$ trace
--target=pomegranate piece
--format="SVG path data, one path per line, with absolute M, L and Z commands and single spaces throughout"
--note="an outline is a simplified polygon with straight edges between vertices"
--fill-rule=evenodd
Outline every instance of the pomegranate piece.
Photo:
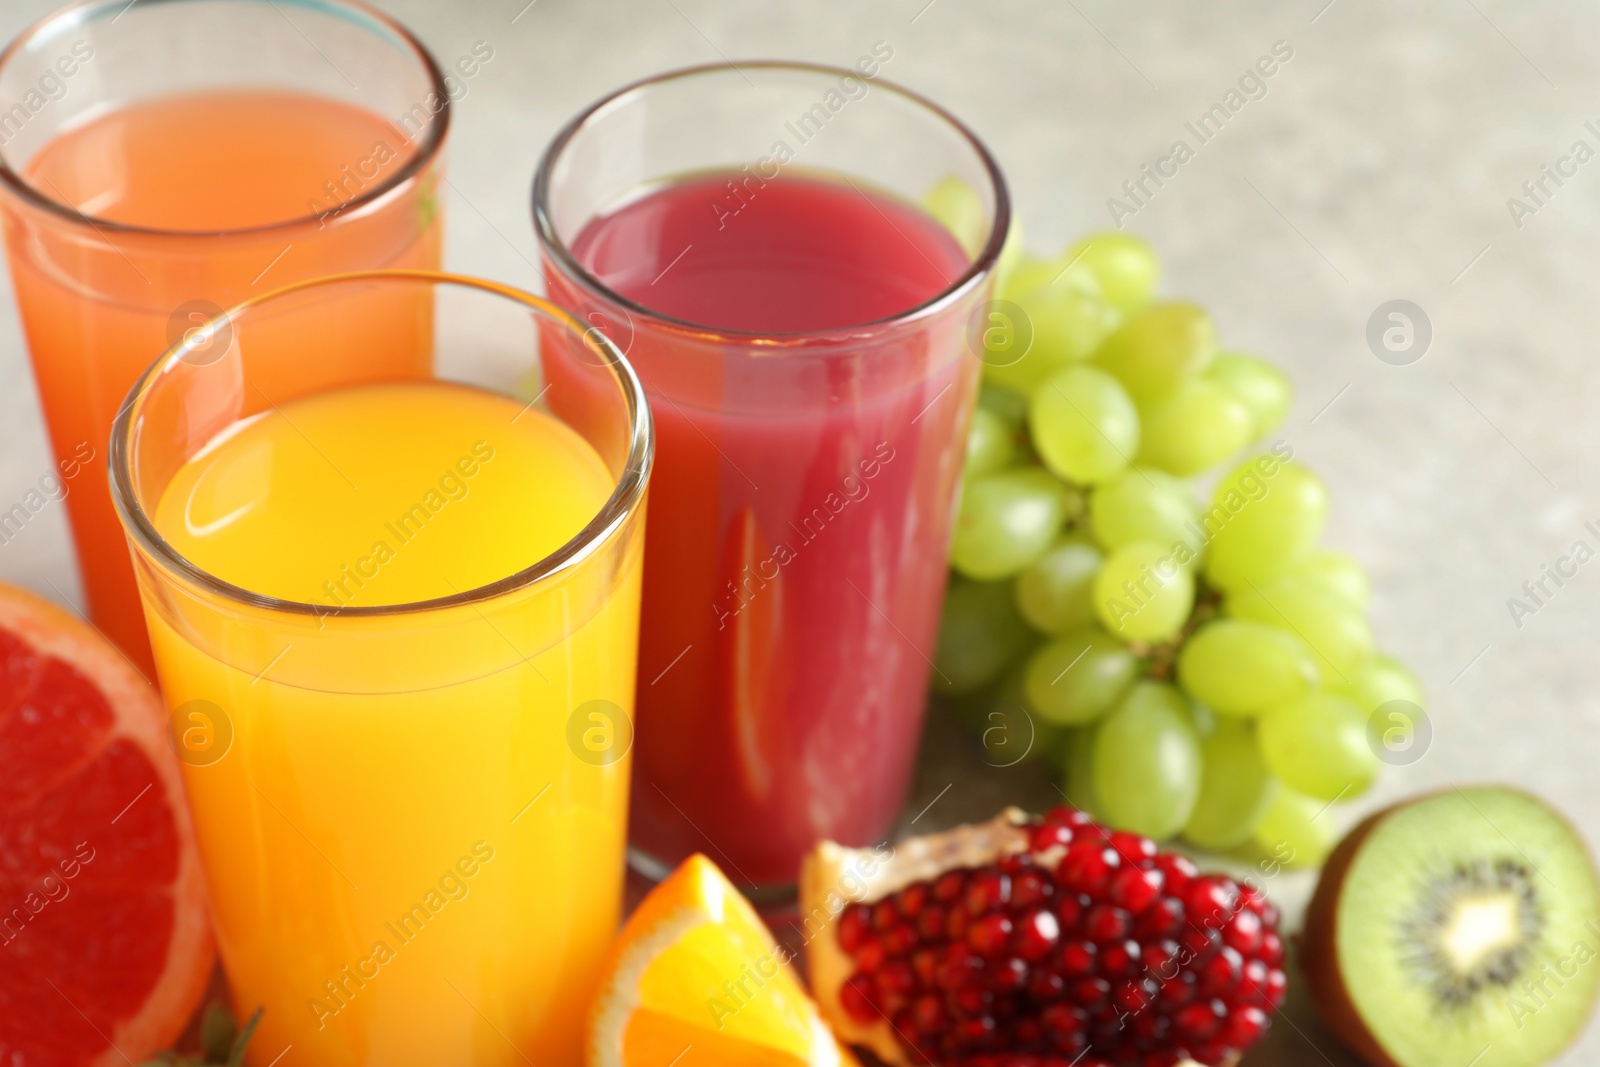
M 1216 874 L 1203 874 L 1187 859 L 1139 836 L 1102 827 L 1080 811 L 1062 806 L 1037 819 L 1011 808 L 993 821 L 901 842 L 895 849 L 847 849 L 825 841 L 808 857 L 801 875 L 802 922 L 813 989 L 825 1015 L 843 1039 L 870 1048 L 888 1064 L 940 1067 L 1131 1067 L 1186 1064 L 1226 1067 L 1266 1034 L 1286 984 L 1277 911 L 1259 890 Z

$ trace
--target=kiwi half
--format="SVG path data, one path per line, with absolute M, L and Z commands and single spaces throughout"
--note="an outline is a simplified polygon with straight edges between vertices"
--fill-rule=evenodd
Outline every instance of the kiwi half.
M 1562 817 L 1536 798 L 1510 788 L 1460 787 L 1398 805 L 1367 819 L 1342 842 L 1328 861 L 1307 914 L 1302 950 L 1308 986 L 1324 1020 L 1369 1063 L 1383 1067 L 1527 1067 L 1548 1062 L 1577 1036 L 1591 1013 L 1600 984 L 1600 878 L 1581 839 Z

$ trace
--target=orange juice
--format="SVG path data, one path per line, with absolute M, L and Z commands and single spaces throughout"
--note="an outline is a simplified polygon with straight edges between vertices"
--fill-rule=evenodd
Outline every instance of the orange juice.
M 222 739 L 214 759 L 186 755 L 186 783 L 214 901 L 216 930 L 237 1006 L 266 1009 L 251 1060 L 264 1065 L 292 1045 L 291 1063 L 317 1065 L 502 1065 L 578 1063 L 584 1011 L 619 916 L 629 767 L 624 732 L 632 704 L 640 574 L 638 538 L 616 567 L 575 567 L 513 593 L 423 616 L 367 612 L 476 590 L 536 564 L 576 537 L 604 506 L 618 480 L 587 440 L 540 409 L 468 386 L 429 381 L 357 386 L 296 399 L 234 423 L 179 466 L 151 515 L 156 529 L 186 559 L 211 575 L 255 593 L 312 606 L 298 631 L 238 616 L 224 623 L 148 586 L 150 632 L 167 704 Z
M 138 373 L 186 330 L 202 325 L 221 308 L 296 281 L 351 270 L 387 267 L 437 269 L 440 237 L 432 161 L 379 200 L 345 210 L 343 206 L 403 175 L 421 151 L 410 133 L 374 112 L 323 97 L 265 89 L 161 97 L 97 113 L 48 140 L 22 167 L 23 178 L 43 197 L 93 218 L 89 224 L 14 198 L 4 201 L 4 217 L 10 268 L 52 444 L 58 458 L 90 453 L 66 499 L 93 621 L 148 673 L 149 651 L 125 543 L 106 488 L 104 451 L 113 419 Z M 367 358 L 398 361 L 405 354 L 381 353 Z

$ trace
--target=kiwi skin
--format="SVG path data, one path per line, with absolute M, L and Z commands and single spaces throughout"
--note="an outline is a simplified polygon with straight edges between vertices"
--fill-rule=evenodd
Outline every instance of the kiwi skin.
M 1403 1067 L 1387 1055 L 1358 1013 L 1347 989 L 1338 965 L 1336 938 L 1337 905 L 1350 865 L 1368 836 L 1384 819 L 1423 798 L 1419 797 L 1377 812 L 1357 825 L 1329 855 L 1306 913 L 1300 947 L 1301 962 L 1306 984 L 1318 1013 L 1326 1024 L 1364 1061 L 1374 1067 Z
M 1302 968 L 1309 993 L 1323 1022 L 1370 1067 L 1406 1067 L 1391 1058 L 1378 1042 L 1355 1007 L 1337 962 L 1337 910 L 1345 879 L 1366 838 L 1387 818 L 1417 803 L 1446 794 L 1446 789 L 1409 798 L 1369 816 L 1349 832 L 1328 857 L 1306 913 L 1300 946 Z M 1493 787 L 1532 795 L 1500 784 Z M 1575 1035 L 1582 1032 L 1582 1026 L 1574 1028 Z M 1574 839 L 1583 840 L 1574 832 Z

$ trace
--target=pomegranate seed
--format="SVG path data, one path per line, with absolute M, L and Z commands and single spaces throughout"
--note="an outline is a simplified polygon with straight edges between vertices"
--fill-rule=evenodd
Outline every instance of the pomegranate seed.
M 1040 908 L 1030 913 L 1021 920 L 1016 931 L 1015 947 L 1018 954 L 1024 961 L 1039 962 L 1049 955 L 1059 940 L 1060 930 L 1057 916 Z
M 1220 1037 L 1223 1044 L 1236 1049 L 1248 1048 L 1261 1038 L 1270 1026 L 1270 1019 L 1266 1012 L 1258 1007 L 1244 1006 L 1235 1009 L 1224 1023 Z
M 1136 921 L 1136 932 L 1141 938 L 1148 939 L 1171 937 L 1176 935 L 1183 929 L 1185 916 L 1183 905 L 1180 901 L 1171 897 L 1162 897 L 1139 915 Z
M 1003 872 L 987 870 L 976 874 L 968 884 L 965 895 L 965 908 L 974 917 L 987 914 L 1008 903 L 1011 895 L 1011 878 Z
M 918 882 L 909 886 L 898 895 L 898 905 L 901 915 L 908 919 L 914 919 L 931 900 L 931 887 L 925 882 Z
M 929 993 L 918 997 L 913 1003 L 910 1010 L 913 1027 L 919 1034 L 932 1036 L 942 1033 L 950 1021 L 943 1000 L 939 996 Z
M 1142 943 L 1143 962 L 1146 971 L 1161 983 L 1176 975 L 1181 964 L 1181 946 L 1173 939 L 1162 939 L 1157 941 Z
M 1105 946 L 1101 953 L 1100 973 L 1109 976 L 1130 975 L 1139 969 L 1142 953 L 1140 942 L 1128 939 Z
M 873 974 L 882 967 L 888 957 L 883 945 L 878 939 L 868 936 L 855 955 L 855 959 L 859 970 L 867 974 Z
M 1218 1031 L 1227 1013 L 1226 1005 L 1222 1001 L 1213 999 L 1190 1004 L 1179 1010 L 1173 1017 L 1174 1027 L 1185 1037 L 1203 1041 L 1213 1037 Z
M 899 921 L 899 912 L 893 899 L 884 899 L 872 905 L 870 909 L 871 928 L 876 932 L 882 933 Z
M 991 970 L 989 976 L 990 985 L 999 993 L 1013 993 L 1026 986 L 1029 975 L 1028 965 L 1022 958 L 1012 957 L 999 962 Z
M 957 1036 L 961 1044 L 969 1048 L 984 1047 L 992 1042 L 996 1028 L 996 1021 L 991 1016 L 977 1016 L 962 1020 L 957 1026 Z
M 1074 893 L 1061 894 L 1056 903 L 1055 911 L 1062 931 L 1066 932 L 1076 930 L 1090 902 L 1085 895 Z
M 1058 999 L 1065 993 L 1066 983 L 1062 976 L 1052 971 L 1034 970 L 1029 979 L 1028 988 L 1029 995 L 1034 1001 L 1049 1002 Z
M 1035 828 L 1031 836 L 1030 847 L 1033 852 L 1041 853 L 1055 847 L 1066 847 L 1072 843 L 1074 836 L 1072 829 L 1063 823 L 1051 823 L 1047 822 Z
M 964 986 L 952 995 L 952 1002 L 959 1011 L 966 1015 L 977 1015 L 985 1013 L 993 1004 L 995 997 L 994 993 L 978 986 Z
M 1158 998 L 1163 1005 L 1170 1008 L 1175 1008 L 1191 1002 L 1196 996 L 1195 990 L 1196 980 L 1193 972 L 1181 972 L 1174 977 L 1162 982 L 1158 992 Z
M 1084 920 L 1084 931 L 1090 939 L 1100 944 L 1125 938 L 1130 930 L 1131 922 L 1128 913 L 1122 909 L 1111 905 L 1096 905 L 1088 910 Z
M 1220 935 L 1214 930 L 1191 926 L 1182 933 L 1179 940 L 1190 959 L 1197 959 L 1209 953 L 1220 941 Z
M 1076 840 L 1062 859 L 1055 872 L 1057 882 L 1068 889 L 1090 895 L 1093 899 L 1104 899 L 1110 873 L 1121 866 L 1121 859 L 1115 851 L 1095 840 Z
M 936 985 L 941 953 L 937 948 L 925 947 L 918 950 L 911 955 L 910 964 L 920 986 L 925 989 L 931 989 Z
M 887 954 L 891 956 L 902 956 L 910 952 L 918 943 L 917 933 L 908 922 L 898 922 L 883 933 L 881 940 Z
M 1000 859 L 997 865 L 1000 871 L 1012 876 L 1033 867 L 1034 861 L 1032 855 L 1025 851 L 1020 851 L 1007 854 Z
M 945 926 L 945 934 L 951 941 L 958 941 L 964 938 L 972 918 L 964 908 L 957 906 L 951 908 L 948 913 Z
M 965 874 L 960 871 L 951 871 L 940 876 L 934 884 L 933 896 L 936 901 L 947 904 L 951 903 L 960 898 L 964 891 L 966 882 Z
M 1235 912 L 1237 900 L 1237 889 L 1228 879 L 1206 877 L 1195 880 L 1188 888 L 1184 895 L 1184 901 L 1190 921 L 1213 929 L 1220 928 Z
M 948 949 L 938 968 L 937 981 L 939 986 L 949 992 L 973 983 L 979 979 L 982 969 L 982 959 L 972 953 L 962 944 L 952 944 Z
M 876 987 L 876 1002 L 885 1010 L 891 1012 L 900 1008 L 915 991 L 917 982 L 910 965 L 904 961 L 896 960 L 890 962 L 874 976 Z
M 1273 1011 L 1281 1007 L 1286 995 L 1287 983 L 1285 971 L 1273 967 L 1269 972 L 1265 988 L 1267 995 L 1268 1005 Z
M 1200 965 L 1199 974 L 1199 989 L 1202 994 L 1208 996 L 1225 996 L 1238 987 L 1242 971 L 1242 959 L 1237 951 L 1228 947 L 1224 947 Z
M 868 933 L 868 918 L 867 909 L 862 904 L 849 904 L 841 913 L 838 925 L 838 941 L 841 948 L 846 954 L 854 956 Z
M 1114 1002 L 1125 1011 L 1131 1013 L 1141 1013 L 1149 1004 L 1154 995 L 1154 989 L 1147 987 L 1144 981 L 1136 980 L 1124 980 L 1115 987 L 1113 995 Z
M 1263 932 L 1259 952 L 1260 958 L 1270 965 L 1280 964 L 1284 957 L 1283 944 L 1280 935 L 1272 929 L 1268 929 Z
M 1061 950 L 1059 964 L 1062 974 L 1070 978 L 1088 976 L 1095 971 L 1098 953 L 1097 946 L 1090 942 L 1074 942 L 1067 945 Z
M 1276 906 L 1266 902 L 1262 907 L 1259 912 L 1263 922 L 1270 928 L 1278 928 L 1280 921 L 1280 914 Z
M 1116 831 L 1111 834 L 1109 841 L 1110 845 L 1122 858 L 1125 864 L 1136 865 L 1155 859 L 1158 851 L 1154 842 L 1140 835 L 1125 831 Z
M 1254 954 L 1260 949 L 1263 933 L 1260 917 L 1252 910 L 1238 910 L 1223 929 L 1223 937 L 1224 943 L 1244 954 Z
M 870 1023 L 882 1018 L 874 1004 L 870 991 L 873 983 L 871 979 L 861 974 L 856 974 L 851 976 L 841 988 L 840 994 L 841 1003 L 847 1013 L 855 1020 L 862 1023 Z
M 966 941 L 969 947 L 982 956 L 993 957 L 1004 951 L 1008 945 L 1015 925 L 1010 918 L 1001 914 L 991 914 L 975 921 L 967 930 Z
M 1047 1006 L 1041 1013 L 1040 1017 L 1047 1031 L 1056 1036 L 1082 1034 L 1087 1029 L 1088 1013 L 1080 1006 L 1058 1003 Z
M 1037 870 L 1027 870 L 1020 873 L 1013 879 L 1011 903 L 1014 908 L 1023 909 L 1029 908 L 1045 902 L 1054 895 L 1054 887 L 1044 874 Z
M 1167 892 L 1175 896 L 1181 896 L 1194 878 L 1198 877 L 1199 871 L 1195 864 L 1185 856 L 1175 853 L 1167 853 L 1156 856 L 1155 868 L 1161 871 L 1165 877 Z
M 1111 902 L 1135 915 L 1139 914 L 1156 902 L 1160 896 L 1165 877 L 1159 870 L 1128 866 L 1116 872 L 1111 878 L 1108 895 Z
M 1097 977 L 1081 978 L 1071 986 L 1072 999 L 1087 1010 L 1092 1010 L 1108 1003 L 1111 990 L 1110 984 L 1106 979 Z
M 924 941 L 934 941 L 944 938 L 948 917 L 945 907 L 938 904 L 928 904 L 917 916 L 915 921 L 918 934 Z

